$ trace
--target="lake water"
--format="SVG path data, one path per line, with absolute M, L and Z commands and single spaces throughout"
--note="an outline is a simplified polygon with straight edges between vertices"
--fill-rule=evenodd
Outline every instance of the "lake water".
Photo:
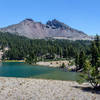
M 7 77 L 18 77 L 22 78 L 20 77 L 25 78 L 35 78 L 48 79 L 65 80 L 69 80 L 73 81 L 77 80 L 79 75 L 77 74 L 79 73 L 71 72 L 65 72 L 60 69 L 56 68 L 53 68 L 41 66 L 35 66 L 26 64 L 19 62 L 8 62 L 4 63 L 0 63 L 0 76 Z

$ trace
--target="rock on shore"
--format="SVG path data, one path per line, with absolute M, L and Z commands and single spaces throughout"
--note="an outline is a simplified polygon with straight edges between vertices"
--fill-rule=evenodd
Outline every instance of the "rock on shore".
M 84 91 L 80 88 L 83 87 L 88 87 L 89 85 L 90 84 L 86 84 L 86 83 L 82 85 L 79 85 L 79 84 L 75 82 L 65 81 L 48 80 L 38 79 L 34 79 L 18 78 L 6 78 L 0 77 L 0 100 L 100 100 L 100 94 L 98 94 L 92 93 L 88 91 Z

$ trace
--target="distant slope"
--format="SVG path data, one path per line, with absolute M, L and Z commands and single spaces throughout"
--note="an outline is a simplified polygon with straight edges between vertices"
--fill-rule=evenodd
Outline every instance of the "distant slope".
M 41 22 L 36 22 L 31 19 L 26 19 L 21 22 L 17 24 L 12 25 L 4 28 L 0 28 L 0 31 L 3 32 L 9 32 L 13 34 L 17 34 L 18 35 L 23 36 L 34 39 L 41 39 L 48 38 L 63 39 L 78 40 L 91 40 L 91 36 L 90 38 L 88 35 L 81 31 L 74 29 L 63 23 L 55 19 L 51 21 L 48 21 L 46 24 L 42 24 Z

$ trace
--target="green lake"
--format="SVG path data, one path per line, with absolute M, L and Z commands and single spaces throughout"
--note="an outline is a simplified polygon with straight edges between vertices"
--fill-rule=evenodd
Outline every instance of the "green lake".
M 79 74 L 75 72 L 65 72 L 60 69 L 56 68 L 52 68 L 43 66 L 37 66 L 29 65 L 24 63 L 18 62 L 6 62 L 4 63 L 0 63 L 0 76 L 3 77 L 13 77 L 28 78 L 37 78 L 46 79 L 61 80 L 69 80 L 74 81 L 78 79 Z

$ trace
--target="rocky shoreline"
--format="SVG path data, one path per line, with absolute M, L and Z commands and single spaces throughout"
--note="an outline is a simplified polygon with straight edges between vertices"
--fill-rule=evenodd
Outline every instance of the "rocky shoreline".
M 86 90 L 87 87 L 89 87 L 89 84 L 85 83 L 86 84 L 79 85 L 78 83 L 69 81 L 64 81 L 50 80 L 36 79 L 20 78 L 10 78 L 0 77 L 0 100 L 100 100 L 100 94 L 98 93 L 93 93 L 88 89 Z
M 67 67 L 69 62 L 70 61 L 65 60 L 63 61 L 46 61 L 48 62 L 41 61 L 36 63 L 37 65 L 44 66 L 55 67 L 59 67 L 64 63 Z

